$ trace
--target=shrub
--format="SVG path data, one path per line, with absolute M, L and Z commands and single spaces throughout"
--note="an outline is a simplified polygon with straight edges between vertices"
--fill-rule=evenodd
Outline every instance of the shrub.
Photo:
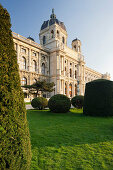
M 7 169 L 13 170 L 16 169 L 23 169 L 30 170 L 31 151 L 29 133 L 26 116 L 26 111 L 24 102 L 24 98 L 22 90 L 21 90 L 19 73 L 16 53 L 14 49 L 14 45 L 12 35 L 12 33 L 10 29 L 11 26 L 10 21 L 10 16 L 7 11 L 8 10 L 4 9 L 0 4 L 0 169 L 4 170 Z
M 40 110 L 45 109 L 43 108 L 47 107 L 48 103 L 47 99 L 43 97 L 37 97 L 35 98 L 31 101 L 32 108 L 33 107 L 34 108 L 38 108 Z
M 98 116 L 113 116 L 113 81 L 103 79 L 99 79 L 94 81 L 93 81 L 86 84 L 86 86 L 84 100 L 83 112 L 85 115 Z
M 79 108 L 79 109 L 83 107 L 84 97 L 85 96 L 79 95 L 74 97 L 71 99 L 71 101 L 72 105 L 77 108 Z
M 51 111 L 57 113 L 65 113 L 69 111 L 71 104 L 70 99 L 66 96 L 62 94 L 58 94 L 53 96 L 49 99 L 48 106 L 50 110 Z

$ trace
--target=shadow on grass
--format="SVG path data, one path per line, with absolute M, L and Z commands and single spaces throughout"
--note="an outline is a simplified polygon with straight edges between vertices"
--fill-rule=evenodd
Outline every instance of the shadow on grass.
M 113 117 L 106 118 L 104 117 L 96 117 L 84 116 L 82 112 L 82 110 L 72 109 L 67 113 L 52 113 L 48 110 L 41 110 L 43 111 L 37 110 L 29 110 L 27 115 L 28 117 L 30 132 L 31 138 L 32 148 L 37 147 L 52 147 L 71 146 L 83 144 L 90 144 L 102 142 L 113 141 Z
M 29 109 L 28 112 L 32 112 L 32 111 L 37 114 L 40 115 L 41 114 L 43 116 L 47 116 L 45 117 L 50 116 L 58 116 L 56 117 L 65 116 L 75 116 L 73 117 L 78 116 L 76 117 L 80 116 L 78 117 L 85 116 L 83 114 L 83 110 L 81 109 L 76 109 L 72 108 L 74 109 L 70 109 L 70 111 L 66 113 L 54 113 L 49 110 L 50 109 L 39 110 L 33 109 Z

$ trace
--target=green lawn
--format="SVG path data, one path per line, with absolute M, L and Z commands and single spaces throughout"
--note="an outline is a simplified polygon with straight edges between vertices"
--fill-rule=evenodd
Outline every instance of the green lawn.
M 31 102 L 25 102 L 25 105 L 27 105 L 31 104 Z
M 113 117 L 109 118 L 91 117 L 82 115 L 82 110 L 79 111 L 73 108 L 70 113 L 60 114 L 52 113 L 47 110 L 46 111 L 30 110 L 29 109 L 27 113 L 30 131 L 31 138 L 32 150 L 33 155 L 31 167 L 32 170 L 90 170 L 113 170 Z

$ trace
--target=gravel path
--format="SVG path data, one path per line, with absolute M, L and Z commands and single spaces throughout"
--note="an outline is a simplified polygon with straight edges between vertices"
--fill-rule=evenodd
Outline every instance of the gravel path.
M 33 109 L 34 109 L 30 104 L 28 105 L 26 105 L 26 110 Z M 75 108 L 72 106 L 71 104 L 71 108 Z
M 30 104 L 28 105 L 26 105 L 26 110 L 30 109 L 34 109 L 33 108 Z

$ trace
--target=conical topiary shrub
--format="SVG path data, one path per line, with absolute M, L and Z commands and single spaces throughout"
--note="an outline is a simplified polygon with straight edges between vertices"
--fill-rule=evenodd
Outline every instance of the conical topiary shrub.
M 23 93 L 21 89 L 18 68 L 16 53 L 14 49 L 13 39 L 12 37 L 12 33 L 10 29 L 11 26 L 10 21 L 10 17 L 6 9 L 4 9 L 0 4 L 0 169 L 21 170 L 25 169 L 26 170 L 30 169 L 31 152 L 30 143 L 29 133 L 26 116 L 26 111 L 24 101 Z

